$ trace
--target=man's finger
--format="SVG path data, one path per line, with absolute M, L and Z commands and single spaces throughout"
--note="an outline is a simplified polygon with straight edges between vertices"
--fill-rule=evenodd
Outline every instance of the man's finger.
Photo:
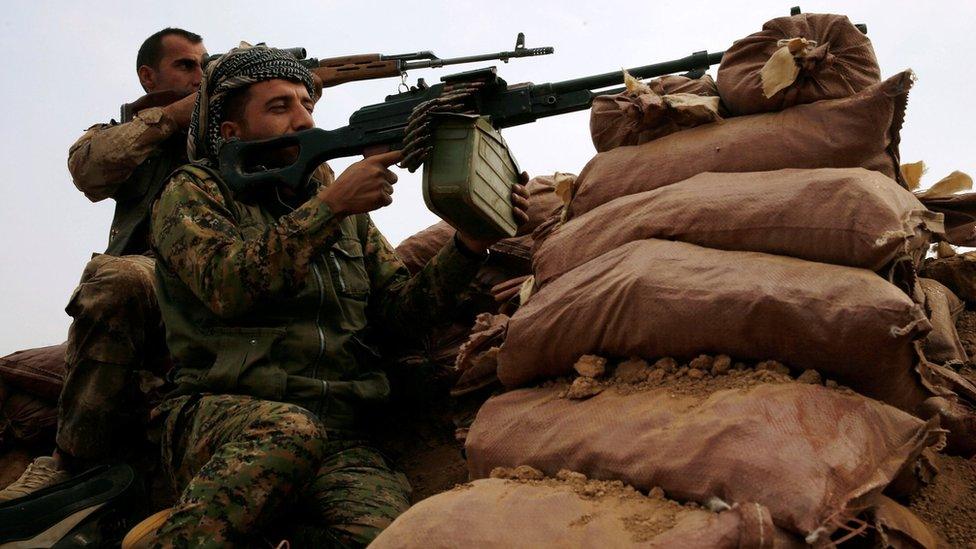
M 391 185 L 397 182 L 398 178 L 397 174 L 387 169 L 388 170 L 384 170 L 382 174 L 387 183 Z
M 523 185 L 527 184 L 528 183 L 530 179 L 528 173 L 524 170 L 519 176 L 519 183 Z
M 369 160 L 381 163 L 384 167 L 388 167 L 398 162 L 403 159 L 402 151 L 396 150 L 370 156 Z

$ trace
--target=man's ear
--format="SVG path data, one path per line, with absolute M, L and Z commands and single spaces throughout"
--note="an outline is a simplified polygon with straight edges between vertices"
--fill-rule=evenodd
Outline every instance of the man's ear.
M 225 141 L 233 137 L 241 137 L 241 127 L 238 123 L 231 121 L 223 121 L 220 126 L 220 132 L 221 136 Z
M 143 65 L 137 68 L 137 73 L 139 77 L 140 83 L 145 91 L 150 92 L 155 91 L 156 85 L 155 73 L 156 73 L 155 69 L 147 65 Z

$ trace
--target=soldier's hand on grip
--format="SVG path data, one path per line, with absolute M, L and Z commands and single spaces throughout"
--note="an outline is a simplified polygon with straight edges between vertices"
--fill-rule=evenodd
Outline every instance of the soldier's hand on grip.
M 372 211 L 392 203 L 393 184 L 397 182 L 397 175 L 388 168 L 402 159 L 401 151 L 392 151 L 368 157 L 349 166 L 336 180 L 333 184 L 321 190 L 319 196 L 333 211 L 337 215 L 348 215 Z

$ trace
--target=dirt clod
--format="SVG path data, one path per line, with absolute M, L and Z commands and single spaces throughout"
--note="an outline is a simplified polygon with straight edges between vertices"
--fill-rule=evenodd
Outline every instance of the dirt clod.
M 718 355 L 714 361 L 711 370 L 712 375 L 714 376 L 727 374 L 731 368 L 732 364 L 731 358 L 727 355 Z
M 714 362 L 714 358 L 708 355 L 703 354 L 690 361 L 689 368 L 693 369 L 710 371 Z
M 580 400 L 589 398 L 603 391 L 603 386 L 595 379 L 587 377 L 578 377 L 572 383 L 567 392 L 566 397 L 570 399 Z
M 620 381 L 626 383 L 639 383 L 646 380 L 648 376 L 652 371 L 650 366 L 647 361 L 639 358 L 632 358 L 618 364 L 614 373 L 614 377 Z
M 678 369 L 678 365 L 676 360 L 670 357 L 666 357 L 658 360 L 654 363 L 653 368 L 662 370 L 666 373 L 673 373 Z
M 606 359 L 596 355 L 584 355 L 575 363 L 574 368 L 580 376 L 588 378 L 597 378 L 603 376 L 606 370 Z
M 797 381 L 801 383 L 812 384 L 816 384 L 818 385 L 822 383 L 822 377 L 818 371 L 811 369 L 807 369 L 801 374 L 797 377 Z
M 701 379 L 706 376 L 706 372 L 701 369 L 689 369 L 687 373 L 687 377 L 691 379 Z
M 774 372 L 785 375 L 789 375 L 790 372 L 788 367 L 777 361 L 773 360 L 768 360 L 759 363 L 755 366 L 756 370 L 766 370 Z

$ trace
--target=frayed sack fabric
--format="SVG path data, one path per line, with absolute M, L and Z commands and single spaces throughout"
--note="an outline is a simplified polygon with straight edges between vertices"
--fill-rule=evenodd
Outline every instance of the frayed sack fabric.
M 767 172 L 725 173 L 704 173 L 675 184 L 613 200 L 558 227 L 533 255 L 533 271 L 538 288 L 569 270 L 628 242 L 650 238 L 670 239 L 723 250 L 752 251 L 789 256 L 807 260 L 862 268 L 877 271 L 901 255 L 908 255 L 929 245 L 930 232 L 942 232 L 941 215 L 928 211 L 915 196 L 884 175 L 861 168 L 831 169 L 789 169 Z
M 61 344 L 52 346 L 22 350 L 0 358 L 0 376 L 11 389 L 18 389 L 24 392 L 56 403 L 60 395 L 66 371 L 65 356 L 67 344 Z
M 376 549 L 393 548 L 473 548 L 552 547 L 595 548 L 616 547 L 757 549 L 803 547 L 803 543 L 773 525 L 765 508 L 754 503 L 744 504 L 718 513 L 702 509 L 691 509 L 663 499 L 655 499 L 635 493 L 588 495 L 555 480 L 521 481 L 494 478 L 476 481 L 421 501 L 395 520 L 369 547 Z
M 698 79 L 691 79 L 681 76 L 668 76 L 651 81 L 647 84 L 637 83 L 626 91 L 615 95 L 604 95 L 594 98 L 590 113 L 590 130 L 593 143 L 597 151 L 601 152 L 621 146 L 638 145 L 681 130 L 713 122 L 722 119 L 717 87 L 713 79 L 706 75 Z
M 761 31 L 739 40 L 724 52 L 717 75 L 719 92 L 724 103 L 732 114 L 737 116 L 782 110 L 796 105 L 850 96 L 880 81 L 880 69 L 870 40 L 846 16 L 829 14 L 800 14 L 795 16 L 777 18 L 766 23 Z
M 708 503 L 713 497 L 727 503 L 755 502 L 768 508 L 776 525 L 801 535 L 809 542 L 824 541 L 830 533 L 854 516 L 904 468 L 910 467 L 924 448 L 942 445 L 943 435 L 937 420 L 927 423 L 896 409 L 859 395 L 801 383 L 782 383 L 718 391 L 706 397 L 673 393 L 664 387 L 624 395 L 610 388 L 584 401 L 559 398 L 560 387 L 521 389 L 491 398 L 480 410 L 467 436 L 466 451 L 471 478 L 485 478 L 493 468 L 526 464 L 550 475 L 562 468 L 576 470 L 592 478 L 620 480 L 644 491 L 656 486 L 675 499 Z
M 912 71 L 906 71 L 850 97 L 798 106 L 779 112 L 733 118 L 685 130 L 638 146 L 618 148 L 598 154 L 587 164 L 575 182 L 574 195 L 569 207 L 569 217 L 577 216 L 619 197 L 651 190 L 678 182 L 703 172 L 748 172 L 777 170 L 787 168 L 842 168 L 859 167 L 880 172 L 904 185 L 900 171 L 898 147 L 908 93 L 914 78 Z
M 700 354 L 727 354 L 739 359 L 779 361 L 796 370 L 814 369 L 867 395 L 911 411 L 930 394 L 919 380 L 914 342 L 931 330 L 923 309 L 904 292 L 871 271 L 753 252 L 720 251 L 679 242 L 650 239 L 626 244 L 564 274 L 533 295 L 512 317 L 498 359 L 498 378 L 508 387 L 518 387 L 539 379 L 570 374 L 577 359 L 585 354 L 625 358 L 629 357 L 690 359 Z

